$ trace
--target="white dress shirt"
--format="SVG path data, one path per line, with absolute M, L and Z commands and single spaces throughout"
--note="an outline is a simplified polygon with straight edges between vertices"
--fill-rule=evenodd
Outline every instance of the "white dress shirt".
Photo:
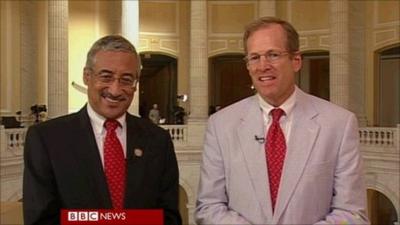
M 93 109 L 88 102 L 87 106 L 87 110 L 93 130 L 98 148 L 100 155 L 103 167 L 104 167 L 104 152 L 103 145 L 105 138 L 106 134 L 106 130 L 104 126 L 104 124 L 106 120 L 106 118 L 100 115 L 93 110 Z M 122 146 L 124 154 L 125 159 L 126 157 L 126 136 L 127 130 L 126 119 L 126 114 L 123 114 L 122 116 L 116 119 L 120 124 L 121 126 L 117 127 L 116 132 L 116 134 Z
M 280 125 L 285 137 L 286 145 L 288 145 L 288 141 L 289 141 L 292 122 L 293 115 L 292 111 L 295 104 L 296 89 L 296 87 L 294 91 L 284 103 L 278 107 L 275 107 L 269 104 L 265 101 L 262 98 L 258 93 L 259 103 L 261 108 L 263 112 L 264 126 L 265 127 L 264 134 L 264 139 L 266 136 L 269 128 L 272 123 L 272 116 L 270 113 L 272 109 L 278 108 L 282 109 L 285 113 L 280 119 Z

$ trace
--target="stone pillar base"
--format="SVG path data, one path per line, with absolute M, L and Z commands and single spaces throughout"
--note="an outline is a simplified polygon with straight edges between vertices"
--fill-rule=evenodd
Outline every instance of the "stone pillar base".
M 358 123 L 359 127 L 365 127 L 369 125 L 368 122 L 367 117 L 364 115 L 356 115 L 358 120 Z
M 204 142 L 204 138 L 207 121 L 206 119 L 190 119 L 189 117 L 188 122 L 188 145 L 191 146 L 203 146 Z
M 188 211 L 188 218 L 189 222 L 188 220 L 189 225 L 194 225 L 196 224 L 194 219 L 195 205 L 187 205 Z
M 0 191 L 1 195 L 1 202 L 17 201 L 22 198 L 22 188 L 23 166 L 23 162 L 22 157 L 20 159 L 16 159 L 6 160 L 2 161 L 1 166 L 2 176 L 0 180 L 1 182 L 1 187 Z

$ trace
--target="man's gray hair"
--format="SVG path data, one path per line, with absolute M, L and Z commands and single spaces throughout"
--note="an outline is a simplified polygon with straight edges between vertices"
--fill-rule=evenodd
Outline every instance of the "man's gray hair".
M 137 58 L 138 62 L 138 69 L 137 74 L 138 78 L 140 76 L 141 64 L 141 60 L 134 46 L 126 39 L 120 35 L 108 35 L 101 38 L 94 43 L 88 52 L 87 55 L 86 63 L 85 68 L 88 69 L 92 69 L 94 65 L 95 61 L 95 55 L 100 51 L 110 51 L 125 52 L 134 54 Z

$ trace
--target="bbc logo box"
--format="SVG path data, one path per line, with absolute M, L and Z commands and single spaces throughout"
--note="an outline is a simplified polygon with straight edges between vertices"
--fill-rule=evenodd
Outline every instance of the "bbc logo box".
M 71 209 L 65 210 L 64 208 L 61 212 L 61 216 L 60 221 L 61 225 L 83 225 L 87 224 L 106 225 L 162 225 L 164 224 L 164 219 L 163 210 L 159 209 L 139 210 L 122 210 L 90 209 Z
M 70 221 L 98 221 L 99 219 L 99 212 L 95 211 L 69 211 L 67 220 Z

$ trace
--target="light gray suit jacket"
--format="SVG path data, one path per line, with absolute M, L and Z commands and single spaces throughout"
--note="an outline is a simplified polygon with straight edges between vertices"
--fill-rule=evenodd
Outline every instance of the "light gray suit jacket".
M 307 94 L 296 87 L 296 97 L 293 115 L 291 131 L 276 205 L 274 214 L 271 204 L 265 152 L 263 145 L 255 140 L 255 135 L 264 136 L 264 123 L 257 96 L 249 97 L 222 110 L 210 117 L 206 133 L 201 174 L 195 218 L 198 224 L 369 224 L 366 214 L 366 190 L 364 185 L 360 153 L 358 147 L 359 143 L 357 122 L 354 114 L 331 103 Z

